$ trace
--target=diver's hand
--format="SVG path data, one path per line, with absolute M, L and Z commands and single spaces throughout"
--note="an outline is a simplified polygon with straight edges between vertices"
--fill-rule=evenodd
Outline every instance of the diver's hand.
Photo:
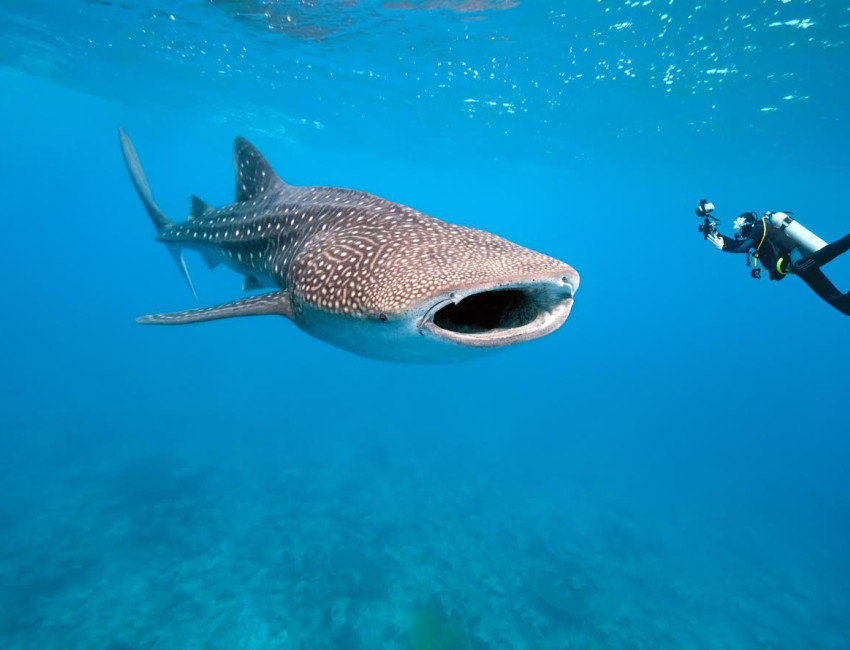
M 713 232 L 708 235 L 707 240 L 715 246 L 718 250 L 722 250 L 724 245 L 724 239 L 716 233 Z

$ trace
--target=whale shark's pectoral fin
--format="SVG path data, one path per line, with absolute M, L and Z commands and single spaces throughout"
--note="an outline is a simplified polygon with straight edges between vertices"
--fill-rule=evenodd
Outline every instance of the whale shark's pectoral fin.
M 291 319 L 292 312 L 289 291 L 277 291 L 214 306 L 183 311 L 158 314 L 141 317 L 137 319 L 138 323 L 149 324 L 176 325 L 235 317 L 261 315 L 281 315 Z

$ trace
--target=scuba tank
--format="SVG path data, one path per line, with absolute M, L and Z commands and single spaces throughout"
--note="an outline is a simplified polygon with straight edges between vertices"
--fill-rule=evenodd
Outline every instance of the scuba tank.
M 773 227 L 785 234 L 796 244 L 805 257 L 826 246 L 826 242 L 804 227 L 784 212 L 768 212 L 765 216 Z

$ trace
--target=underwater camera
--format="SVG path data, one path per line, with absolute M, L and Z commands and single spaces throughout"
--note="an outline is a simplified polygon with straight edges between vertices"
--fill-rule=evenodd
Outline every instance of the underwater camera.
M 710 215 L 715 208 L 714 204 L 704 199 L 700 199 L 698 205 L 695 210 L 697 217 L 703 219 L 703 223 L 699 225 L 699 230 L 703 235 L 704 239 L 708 239 L 709 236 L 717 232 L 716 227 L 720 220 Z

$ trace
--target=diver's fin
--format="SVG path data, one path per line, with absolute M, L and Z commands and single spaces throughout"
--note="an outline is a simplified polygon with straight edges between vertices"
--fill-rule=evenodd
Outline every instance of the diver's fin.
M 191 194 L 190 201 L 190 209 L 189 220 L 202 219 L 209 216 L 214 209 L 197 196 Z
M 200 322 L 235 317 L 259 315 L 281 315 L 291 319 L 290 295 L 288 291 L 277 291 L 234 301 L 210 307 L 195 309 L 184 311 L 151 315 L 138 318 L 137 322 L 143 324 L 152 324 L 173 325 Z
M 286 185 L 275 173 L 262 155 L 252 144 L 242 137 L 237 137 L 234 142 L 234 163 L 236 175 L 236 202 L 251 200 L 272 190 L 281 188 Z
M 156 228 L 158 233 L 162 234 L 172 226 L 173 222 L 167 218 L 154 201 L 137 154 L 131 141 L 123 129 L 119 128 L 119 134 L 122 153 L 132 181 L 138 195 Z M 178 244 L 167 244 L 168 249 L 193 294 L 197 299 L 196 293 Z

